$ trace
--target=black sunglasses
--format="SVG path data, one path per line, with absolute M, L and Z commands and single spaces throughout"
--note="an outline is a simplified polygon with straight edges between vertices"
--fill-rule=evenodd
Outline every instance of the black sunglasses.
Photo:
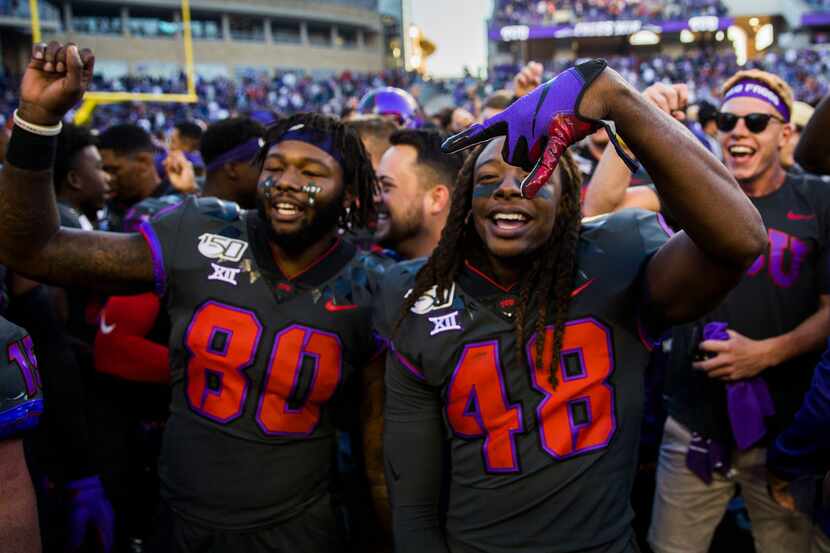
M 744 119 L 747 129 L 754 134 L 762 133 L 768 125 L 771 119 L 779 120 L 782 123 L 786 122 L 781 118 L 770 114 L 762 113 L 752 113 L 742 116 L 726 112 L 721 112 L 717 114 L 716 122 L 718 130 L 725 132 L 729 132 L 733 130 L 740 119 Z

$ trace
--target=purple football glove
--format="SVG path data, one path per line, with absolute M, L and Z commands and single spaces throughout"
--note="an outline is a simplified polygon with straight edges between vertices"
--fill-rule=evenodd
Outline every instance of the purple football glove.
M 505 161 L 530 172 L 521 185 L 522 194 L 528 198 L 533 198 L 539 190 L 549 179 L 566 149 L 601 127 L 605 127 L 615 148 L 632 171 L 636 170 L 637 164 L 627 156 L 607 123 L 584 118 L 576 112 L 584 92 L 607 66 L 606 60 L 595 59 L 571 68 L 538 87 L 531 93 L 519 99 L 504 111 L 449 138 L 443 143 L 443 151 L 453 153 L 490 140 L 499 136 L 507 136 L 502 154 Z
M 69 509 L 68 531 L 66 551 L 71 553 L 80 549 L 89 535 L 89 541 L 95 543 L 99 552 L 108 553 L 112 549 L 114 530 L 114 513 L 110 502 L 106 495 L 100 479 L 97 475 L 82 479 L 71 481 L 66 485 Z

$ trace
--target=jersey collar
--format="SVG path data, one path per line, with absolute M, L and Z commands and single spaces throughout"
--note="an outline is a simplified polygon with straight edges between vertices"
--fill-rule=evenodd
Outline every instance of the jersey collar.
M 457 281 L 460 287 L 468 294 L 474 298 L 490 311 L 509 323 L 514 320 L 518 300 L 517 296 L 519 289 L 517 284 L 506 287 L 499 284 L 495 279 L 467 259 L 458 276 Z
M 342 269 L 356 254 L 356 248 L 348 241 L 338 238 L 330 248 L 299 273 L 289 276 L 285 274 L 273 258 L 268 243 L 267 230 L 256 211 L 248 211 L 247 216 L 249 229 L 250 243 L 257 264 L 264 276 L 274 283 L 289 283 L 294 286 L 314 287 L 323 284 L 338 274 Z
M 471 293 L 476 296 L 487 296 L 495 294 L 515 294 L 517 291 L 517 283 L 507 286 L 502 286 L 491 276 L 475 265 L 469 260 L 465 260 L 463 268 L 459 276 L 460 284 Z

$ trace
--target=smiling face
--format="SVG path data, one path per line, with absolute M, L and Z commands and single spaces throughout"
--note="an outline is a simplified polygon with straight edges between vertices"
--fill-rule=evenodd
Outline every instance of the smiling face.
M 419 181 L 417 162 L 417 150 L 409 145 L 397 145 L 389 148 L 383 156 L 378 171 L 381 193 L 377 207 L 378 219 L 375 237 L 381 245 L 395 249 L 403 242 L 418 235 L 425 221 L 424 204 L 425 191 Z
M 286 140 L 271 147 L 264 162 L 258 185 L 258 208 L 263 219 L 269 222 L 271 238 L 285 249 L 300 250 L 317 241 L 327 234 L 334 232 L 339 218 L 349 203 L 344 187 L 342 169 L 339 163 L 327 152 L 309 143 L 293 140 Z M 307 186 L 317 187 L 318 191 L 310 193 L 303 190 Z M 313 206 L 309 200 L 310 196 L 314 198 Z M 265 186 L 269 178 L 272 184 Z
M 553 231 L 561 190 L 561 168 L 557 168 L 552 178 L 532 200 L 522 198 L 519 186 L 527 173 L 504 162 L 501 154 L 504 138 L 490 141 L 476 160 L 473 177 L 474 181 L 472 211 L 476 231 L 490 254 L 498 258 L 513 258 L 533 252 L 543 246 Z
M 733 130 L 726 132 L 719 132 L 719 140 L 724 153 L 724 161 L 735 179 L 740 183 L 751 183 L 780 170 L 780 150 L 788 143 L 790 131 L 789 126 L 772 117 L 766 127 L 761 133 L 753 133 L 747 128 L 745 119 L 740 119 Z M 721 109 L 722 112 L 743 116 L 753 113 L 764 113 L 780 118 L 781 116 L 773 106 L 762 100 L 749 97 L 735 97 L 725 102 Z

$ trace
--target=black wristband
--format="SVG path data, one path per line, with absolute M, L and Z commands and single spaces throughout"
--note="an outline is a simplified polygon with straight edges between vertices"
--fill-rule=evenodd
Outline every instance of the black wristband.
M 6 158 L 7 163 L 19 169 L 38 171 L 52 169 L 56 156 L 57 136 L 44 136 L 27 131 L 15 125 L 12 131 L 11 137 L 7 145 Z

